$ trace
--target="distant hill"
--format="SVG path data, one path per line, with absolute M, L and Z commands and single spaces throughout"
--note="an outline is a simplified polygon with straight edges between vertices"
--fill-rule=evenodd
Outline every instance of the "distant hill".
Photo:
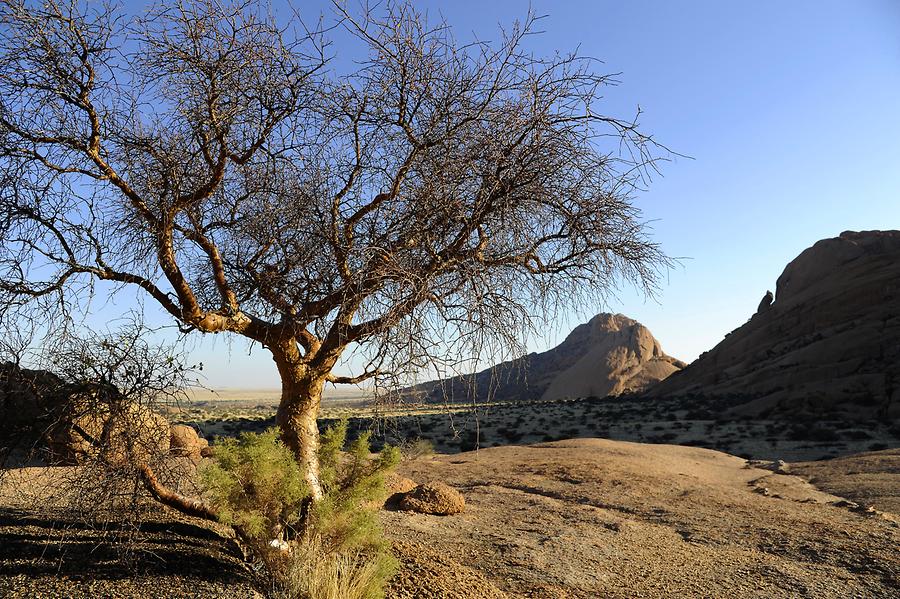
M 602 397 L 642 391 L 684 366 L 683 362 L 666 355 L 649 330 L 638 322 L 619 314 L 602 313 L 575 328 L 559 346 L 542 353 L 532 353 L 520 359 L 504 362 L 474 374 L 421 384 L 406 390 L 407 394 L 424 401 L 447 401 L 460 402 L 475 400 L 517 401 L 591 396 Z
M 649 391 L 648 397 L 683 396 L 745 398 L 731 411 L 747 415 L 828 415 L 835 418 L 896 419 L 900 416 L 900 231 L 843 232 L 839 237 L 821 240 L 790 262 L 778 279 L 774 299 L 764 299 L 756 315 L 689 366 Z

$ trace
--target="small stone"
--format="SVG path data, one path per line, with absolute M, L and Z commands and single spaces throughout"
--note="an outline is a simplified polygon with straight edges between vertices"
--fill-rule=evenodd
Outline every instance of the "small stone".
M 427 514 L 444 515 L 450 515 L 463 512 L 465 508 L 465 499 L 457 490 L 441 482 L 431 482 L 420 485 L 403 496 L 400 502 L 400 508 L 404 510 Z

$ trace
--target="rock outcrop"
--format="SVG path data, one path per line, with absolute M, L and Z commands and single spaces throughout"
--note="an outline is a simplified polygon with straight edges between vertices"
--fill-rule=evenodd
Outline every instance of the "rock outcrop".
M 196 430 L 191 426 L 175 424 L 170 426 L 170 436 L 169 445 L 172 455 L 189 457 L 193 462 L 199 462 L 203 455 L 204 451 L 209 445 L 208 441 L 204 438 L 200 437 Z
M 843 232 L 839 237 L 821 240 L 789 263 L 778 279 L 774 303 L 756 313 L 747 323 L 726 336 L 724 340 L 689 366 L 649 391 L 649 397 L 692 396 L 733 398 L 731 411 L 747 415 L 829 415 L 835 417 L 896 419 L 900 414 L 900 231 Z
M 684 367 L 684 363 L 665 354 L 661 346 L 648 329 L 638 322 L 621 315 L 600 314 L 587 323 L 576 328 L 561 345 L 552 351 L 559 351 L 571 359 L 571 363 L 554 377 L 543 394 L 542 399 L 556 399 L 566 397 L 602 397 L 642 391 Z
M 55 392 L 64 384 L 58 377 L 48 371 L 24 369 L 13 363 L 8 362 L 0 364 L 0 449 L 8 450 L 16 446 L 27 447 L 38 440 L 59 399 Z
M 151 461 L 166 454 L 170 448 L 171 431 L 167 420 L 147 407 L 131 402 L 103 401 L 97 397 L 102 391 L 92 390 L 70 396 L 58 418 L 51 426 L 46 437 L 52 460 L 60 463 L 75 464 L 98 459 L 110 466 L 117 467 Z
M 149 407 L 126 398 L 112 385 L 81 382 L 71 383 L 48 371 L 25 369 L 11 363 L 0 364 L 0 458 L 14 450 L 29 452 L 38 448 L 53 463 L 75 464 L 99 459 L 108 465 L 117 467 L 132 463 L 149 461 L 167 454 L 171 446 L 173 455 L 186 456 L 197 462 L 209 443 L 189 427 L 178 425 L 171 427 L 166 418 Z
M 410 395 L 429 401 L 447 400 L 455 402 L 492 399 L 498 401 L 549 400 L 569 397 L 606 396 L 640 392 L 684 367 L 684 363 L 665 354 L 660 345 L 648 329 L 638 322 L 620 314 L 602 313 L 575 328 L 559 346 L 542 353 L 532 353 L 520 359 L 502 363 L 473 375 L 453 377 L 444 381 L 424 383 L 409 390 Z

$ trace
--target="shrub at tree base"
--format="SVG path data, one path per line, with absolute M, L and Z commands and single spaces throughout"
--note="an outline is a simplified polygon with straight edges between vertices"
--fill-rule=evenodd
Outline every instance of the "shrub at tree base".
M 215 463 L 202 470 L 202 484 L 209 496 L 209 501 L 216 508 L 220 521 L 236 528 L 248 537 L 266 543 L 270 540 L 281 540 L 284 527 L 295 525 L 299 519 L 300 506 L 309 493 L 298 464 L 289 450 L 280 443 L 275 429 L 261 434 L 244 433 L 239 438 L 221 440 L 213 447 Z
M 396 570 L 396 561 L 386 551 L 374 554 L 361 551 L 348 551 L 337 553 L 326 553 L 319 540 L 314 539 L 295 547 L 280 591 L 273 593 L 276 597 L 292 598 L 337 599 L 371 599 L 384 597 L 384 586 Z
M 342 422 L 323 432 L 320 456 L 324 497 L 314 503 L 302 471 L 292 452 L 281 442 L 275 428 L 260 434 L 244 433 L 236 439 L 220 440 L 213 448 L 214 462 L 201 470 L 202 485 L 209 503 L 214 506 L 221 522 L 232 526 L 260 567 L 260 580 L 271 596 L 288 599 L 372 599 L 383 597 L 383 587 L 396 567 L 389 551 L 389 544 L 383 537 L 373 505 L 384 496 L 384 474 L 399 462 L 399 451 L 389 446 L 373 458 L 367 433 L 350 443 L 346 452 L 342 451 L 346 440 L 347 424 Z

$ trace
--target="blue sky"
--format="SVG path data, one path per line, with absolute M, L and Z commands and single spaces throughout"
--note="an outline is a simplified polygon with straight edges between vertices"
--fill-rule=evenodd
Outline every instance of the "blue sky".
M 594 311 L 621 312 L 646 324 L 669 353 L 688 362 L 716 344 L 728 332 L 745 322 L 790 259 L 817 240 L 848 230 L 900 228 L 900 3 L 892 0 L 844 1 L 629 1 L 551 2 L 536 0 L 531 4 L 542 20 L 543 34 L 529 41 L 537 53 L 574 50 L 604 61 L 601 70 L 620 74 L 621 85 L 607 90 L 608 114 L 630 116 L 641 106 L 643 129 L 674 150 L 691 157 L 662 165 L 663 172 L 636 201 L 667 254 L 683 258 L 656 298 L 649 300 L 626 287 L 613 302 Z M 199 341 L 191 355 L 206 364 L 207 384 L 213 387 L 278 387 L 278 377 L 266 352 L 257 347 L 249 358 L 243 341 L 221 338 Z M 434 16 L 443 15 L 463 42 L 471 38 L 496 39 L 497 26 L 524 16 L 530 4 L 512 0 L 437 2 L 416 2 Z M 530 347 L 537 351 L 556 345 L 585 314 L 571 316 Z M 317 13 L 327 4 L 297 2 L 303 14 Z

